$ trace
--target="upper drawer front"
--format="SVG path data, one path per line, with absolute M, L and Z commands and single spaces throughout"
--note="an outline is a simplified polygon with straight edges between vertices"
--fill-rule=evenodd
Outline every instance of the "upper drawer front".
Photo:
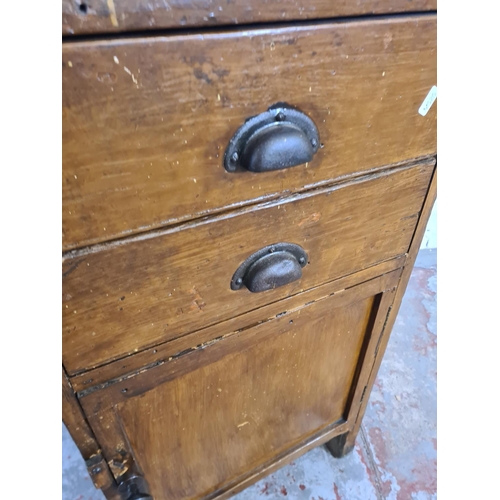
M 116 243 L 92 253 L 75 256 L 64 261 L 63 278 L 63 362 L 70 374 L 90 368 L 258 308 L 404 253 L 408 249 L 434 166 L 434 160 L 361 179 L 354 182 L 259 206 L 236 213 L 170 230 L 122 244 Z M 280 242 L 299 244 L 307 253 L 309 262 L 300 279 L 282 287 L 253 294 L 245 288 L 232 292 L 230 285 L 233 274 L 243 261 L 259 249 Z
M 289 191 L 300 190 L 328 180 L 436 152 L 436 105 L 423 117 L 417 112 L 430 88 L 436 83 L 436 19 L 433 15 L 384 20 L 362 21 L 217 34 L 161 37 L 63 44 L 63 246 L 68 249 L 143 231 Z M 323 146 L 310 163 L 266 173 L 227 173 L 223 166 L 223 155 L 230 139 L 247 118 L 261 113 L 273 104 L 283 101 L 299 108 L 316 123 Z
M 345 0 L 231 0 L 213 0 L 209 1 L 191 0 L 175 0 L 167 2 L 151 2 L 151 0 L 120 0 L 115 2 L 111 0 L 62 0 L 62 35 L 114 32 L 195 26 L 207 26 L 252 23 L 270 21 L 288 21 L 368 14 L 379 14 L 396 12 L 423 11 L 436 10 L 437 4 L 436 0 L 363 0 L 359 1 Z

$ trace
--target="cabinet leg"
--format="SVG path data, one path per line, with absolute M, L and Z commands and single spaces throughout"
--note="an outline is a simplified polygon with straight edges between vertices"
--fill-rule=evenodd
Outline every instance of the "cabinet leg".
M 326 443 L 326 446 L 334 458 L 341 458 L 352 452 L 354 448 L 355 441 L 357 434 L 356 430 L 351 430 L 332 439 Z

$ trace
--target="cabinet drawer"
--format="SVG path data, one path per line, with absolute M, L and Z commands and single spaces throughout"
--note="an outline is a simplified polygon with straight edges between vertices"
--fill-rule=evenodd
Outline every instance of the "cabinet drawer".
M 429 160 L 367 176 L 335 186 L 261 205 L 129 240 L 96 247 L 90 252 L 75 252 L 63 261 L 63 364 L 71 375 L 241 314 L 405 253 L 409 247 L 434 167 L 434 159 Z M 281 287 L 259 293 L 252 293 L 245 288 L 233 292 L 230 285 L 234 272 L 252 254 L 262 248 L 280 242 L 287 242 L 299 245 L 307 252 L 309 263 L 304 267 L 301 279 Z
M 366 0 L 354 2 L 350 0 L 310 0 L 306 2 L 297 0 L 217 0 L 205 1 L 187 0 L 168 2 L 153 2 L 146 0 L 122 0 L 115 2 L 108 0 L 62 0 L 62 29 L 63 35 L 116 32 L 197 26 L 207 26 L 252 23 L 270 21 L 287 21 L 370 14 L 380 14 L 398 12 L 436 10 L 437 4 L 436 0 Z
M 149 486 L 150 492 L 154 499 L 187 500 L 216 497 L 220 494 L 235 493 L 232 487 L 236 481 L 243 488 L 248 477 L 252 482 L 262 470 L 269 472 L 268 463 L 274 461 L 282 464 L 309 446 L 343 431 L 354 422 L 370 366 L 362 367 L 364 358 L 373 356 L 399 276 L 400 269 L 340 293 L 307 304 L 308 294 L 304 294 L 304 305 L 295 310 L 225 338 L 203 349 L 195 350 L 153 368 L 145 368 L 119 381 L 112 381 L 103 389 L 80 395 L 80 401 L 106 458 L 118 476 L 125 471 L 140 470 Z
M 63 44 L 63 248 L 71 249 L 169 225 L 289 193 L 317 187 L 336 179 L 435 153 L 436 105 L 423 117 L 417 111 L 436 79 L 436 19 L 434 15 L 382 19 L 196 35 L 179 35 L 80 42 Z M 247 118 L 260 114 L 276 102 L 285 102 L 299 109 L 315 122 L 323 146 L 308 164 L 265 173 L 227 172 L 223 165 L 224 152 L 231 138 Z

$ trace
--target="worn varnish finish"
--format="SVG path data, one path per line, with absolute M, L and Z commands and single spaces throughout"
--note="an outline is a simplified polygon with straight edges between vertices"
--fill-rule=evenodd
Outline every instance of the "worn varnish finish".
M 255 472 L 273 458 L 309 439 L 323 429 L 336 423 L 340 426 L 348 415 L 353 389 L 366 342 L 381 329 L 377 316 L 385 316 L 383 296 L 396 285 L 401 271 L 395 271 L 350 289 L 347 293 L 325 297 L 215 343 L 157 367 L 144 371 L 137 376 L 81 398 L 85 410 L 95 424 L 98 435 L 107 434 L 105 452 L 112 453 L 125 446 L 125 451 L 133 450 L 135 466 L 145 474 L 154 497 L 175 500 L 201 498 L 218 491 L 223 492 L 242 476 Z M 106 430 L 111 420 L 120 422 L 122 436 L 112 449 L 113 435 Z
M 218 25 L 235 25 L 247 23 L 317 19 L 332 17 L 436 10 L 436 0 L 343 0 L 310 0 L 306 2 L 297 0 L 213 0 L 209 1 L 191 0 L 173 1 L 127 0 L 67 0 L 62 0 L 62 35 L 116 32 L 197 26 L 210 27 Z
M 230 319 L 169 342 L 158 344 L 154 347 L 78 375 L 72 377 L 71 382 L 74 390 L 82 396 L 90 391 L 97 390 L 113 381 L 132 377 L 145 368 L 161 364 L 199 348 L 203 348 L 223 337 L 248 328 L 260 322 L 269 320 L 302 306 L 306 302 L 315 301 L 334 294 L 338 296 L 355 286 L 403 267 L 407 256 L 401 256 L 375 265 L 363 270 L 314 288 L 306 292 L 281 299 L 277 304 L 273 303 L 248 312 Z
M 231 324 L 221 323 L 219 331 L 220 335 L 212 340 L 201 345 L 195 346 L 167 359 L 161 363 L 144 365 L 137 369 L 121 377 L 109 379 L 104 383 L 79 392 L 78 396 L 84 407 L 87 416 L 100 412 L 103 408 L 116 403 L 134 395 L 139 395 L 161 383 L 197 368 L 211 358 L 206 358 L 202 353 L 206 351 L 208 347 L 217 346 L 209 352 L 216 352 L 220 349 L 224 350 L 232 346 L 231 349 L 252 345 L 253 336 L 246 335 L 242 338 L 240 333 L 251 330 L 257 325 L 272 324 L 274 320 L 296 312 L 313 303 L 320 302 L 334 296 L 336 307 L 348 306 L 354 297 L 360 298 L 359 291 L 363 289 L 364 297 L 373 296 L 391 289 L 394 281 L 401 273 L 401 268 L 390 272 L 344 290 L 333 292 L 330 284 L 323 285 L 317 289 L 301 293 L 292 303 L 280 304 L 286 309 L 270 317 L 266 313 L 268 308 L 262 308 L 260 316 L 256 310 L 254 322 L 236 330 L 232 329 Z M 144 376 L 150 369 L 154 369 L 154 377 Z
M 72 438 L 78 445 L 80 451 L 84 459 L 88 459 L 99 452 L 99 446 L 91 429 L 87 422 L 72 386 L 63 368 L 62 373 L 62 412 L 63 420 Z
M 63 358 L 66 369 L 72 374 L 101 364 L 221 321 L 402 254 L 407 252 L 434 166 L 434 160 L 427 160 L 416 165 L 361 178 L 357 181 L 246 210 L 241 215 L 235 214 L 180 230 L 105 248 L 94 253 L 73 256 L 64 262 L 63 279 Z M 282 241 L 300 244 L 308 253 L 309 261 L 300 280 L 274 290 L 252 294 L 246 289 L 232 291 L 229 283 L 234 272 L 246 258 L 260 248 Z
M 76 396 L 74 389 L 63 368 L 62 373 L 62 418 L 65 425 L 86 462 L 89 475 L 95 487 L 103 490 L 108 500 L 121 500 L 117 490 L 117 485 L 112 476 L 106 462 L 102 456 L 100 447 Z
M 419 106 L 436 80 L 436 16 L 426 15 L 391 19 L 320 24 L 193 35 L 178 35 L 71 43 L 63 44 L 63 245 L 66 250 L 164 226 L 258 200 L 268 199 L 385 165 L 436 153 L 436 103 L 425 117 L 418 114 Z M 278 101 L 285 101 L 306 113 L 317 125 L 323 145 L 310 164 L 263 174 L 227 174 L 222 165 L 224 150 L 236 130 L 249 117 L 260 113 Z
M 435 197 L 436 103 L 424 118 L 417 111 L 430 88 L 436 84 L 436 23 L 435 0 L 312 0 L 307 3 L 289 0 L 147 2 L 143 0 L 63 0 L 63 34 L 97 34 L 103 37 L 65 38 L 63 51 L 63 418 L 87 462 L 90 477 L 109 500 L 130 500 L 117 488 L 132 475 L 141 475 L 155 500 L 223 500 L 315 446 L 326 442 L 335 457 L 351 451 Z M 228 141 L 246 119 L 283 100 L 307 114 L 317 125 L 322 146 L 310 162 L 286 170 L 263 173 L 227 173 L 222 160 Z M 263 294 L 229 289 L 232 274 L 247 257 L 263 247 L 280 242 L 298 243 L 310 257 L 299 280 Z M 412 11 L 420 14 L 354 20 L 333 17 Z M 240 27 L 236 24 L 270 22 L 282 24 Z M 214 29 L 181 32 L 183 26 Z
M 366 386 L 366 393 L 369 394 L 373 386 L 385 352 L 390 336 L 391 331 L 397 316 L 404 294 L 408 284 L 411 274 L 432 209 L 437 196 L 437 169 L 433 175 L 423 209 L 418 222 L 408 254 L 405 266 L 401 275 L 398 287 L 394 293 L 394 298 L 387 316 L 386 323 L 379 341 L 379 346 L 372 359 L 367 361 L 365 370 L 369 370 Z M 353 428 L 342 438 L 335 438 L 328 446 L 334 455 L 340 457 L 352 450 L 361 425 L 362 420 L 368 401 L 368 396 L 362 402 L 357 415 Z

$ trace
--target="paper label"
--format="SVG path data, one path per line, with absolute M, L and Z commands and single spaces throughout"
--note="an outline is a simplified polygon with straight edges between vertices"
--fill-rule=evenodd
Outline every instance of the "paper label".
M 437 87 L 433 86 L 425 98 L 418 111 L 420 115 L 425 116 L 428 112 L 437 97 Z

